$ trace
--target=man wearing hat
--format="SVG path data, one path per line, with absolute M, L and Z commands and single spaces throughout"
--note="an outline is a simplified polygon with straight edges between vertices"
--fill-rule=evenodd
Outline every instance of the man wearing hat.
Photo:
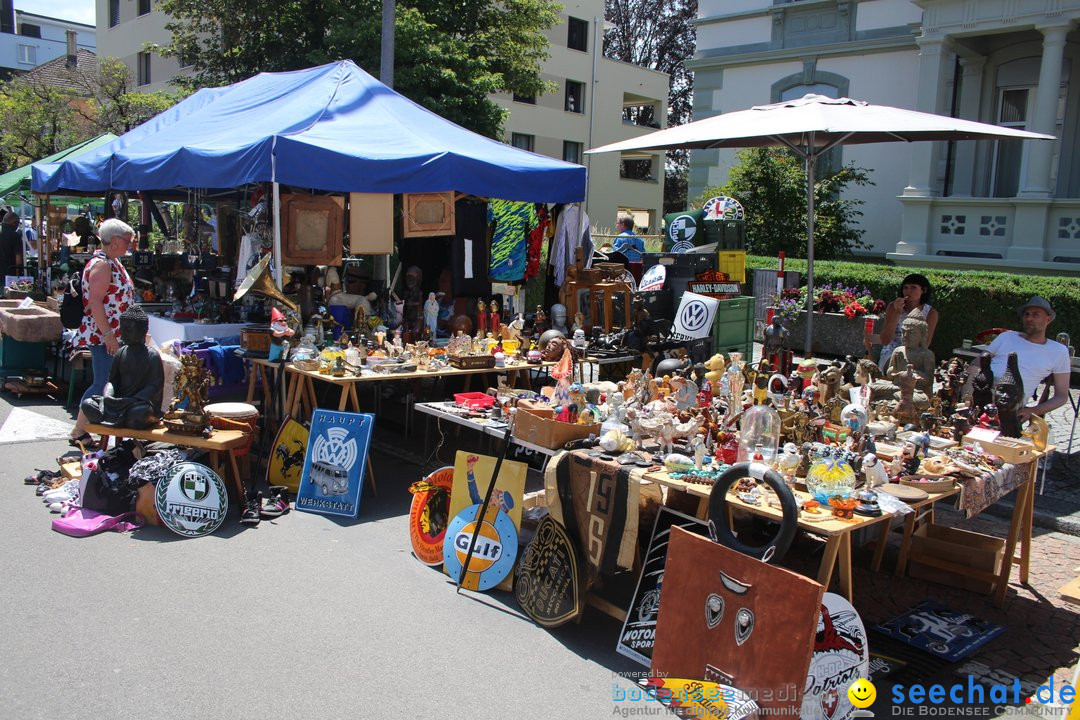
M 1056 316 L 1051 304 L 1042 297 L 1032 296 L 1028 302 L 1017 309 L 1023 328 L 1022 332 L 1006 331 L 998 335 L 988 348 L 988 352 L 993 356 L 991 368 L 996 381 L 1004 374 L 1009 354 L 1016 352 L 1025 395 L 1030 396 L 1040 383 L 1051 376 L 1054 389 L 1052 397 L 1037 405 L 1021 409 L 1018 414 L 1021 420 L 1025 420 L 1032 414 L 1042 416 L 1064 404 L 1069 397 L 1070 362 L 1067 347 L 1046 337 L 1046 329 Z
M 23 265 L 23 256 L 22 239 L 18 231 L 20 220 L 18 215 L 14 212 L 8 211 L 3 217 L 2 223 L 0 223 L 0 282 L 4 281 L 3 276 L 19 274 L 16 269 Z

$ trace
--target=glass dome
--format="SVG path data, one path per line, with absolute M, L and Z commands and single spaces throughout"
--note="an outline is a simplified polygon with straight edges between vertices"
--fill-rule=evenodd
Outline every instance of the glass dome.
M 760 445 L 763 462 L 770 465 L 774 463 L 778 450 L 780 437 L 781 421 L 779 414 L 770 404 L 750 406 L 744 413 L 740 421 L 739 445 L 737 458 L 737 462 L 746 462 L 752 459 L 756 447 Z

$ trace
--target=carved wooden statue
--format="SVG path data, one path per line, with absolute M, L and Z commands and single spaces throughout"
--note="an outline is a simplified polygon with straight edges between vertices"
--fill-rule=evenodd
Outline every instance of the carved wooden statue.
M 1017 438 L 1021 437 L 1021 430 L 1020 423 L 1017 413 L 1024 405 L 1024 390 L 1022 378 L 1019 371 L 1016 353 L 1009 353 L 1006 368 L 999 381 L 994 391 L 994 403 L 997 409 L 999 426 L 1003 435 Z
M 977 417 L 982 408 L 990 404 L 993 398 L 993 372 L 991 368 L 992 355 L 984 352 L 980 356 L 977 361 L 979 363 L 977 372 L 973 378 L 972 385 L 971 405 L 973 418 Z

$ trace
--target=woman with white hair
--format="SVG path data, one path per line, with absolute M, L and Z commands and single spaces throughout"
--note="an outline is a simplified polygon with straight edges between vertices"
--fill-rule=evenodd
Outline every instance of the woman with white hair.
M 135 232 L 128 224 L 114 218 L 103 221 L 98 230 L 100 246 L 82 271 L 82 297 L 84 316 L 76 335 L 74 346 L 91 351 L 93 382 L 83 395 L 80 403 L 92 395 L 102 395 L 110 373 L 113 356 L 119 348 L 120 315 L 135 302 L 133 283 L 119 259 L 129 251 Z M 85 443 L 92 438 L 84 430 L 88 421 L 80 409 L 71 437 L 71 444 Z

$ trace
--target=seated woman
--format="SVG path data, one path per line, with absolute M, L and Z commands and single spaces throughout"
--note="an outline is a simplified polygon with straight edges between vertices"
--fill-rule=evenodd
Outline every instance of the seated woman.
M 924 347 L 930 347 L 938 321 L 938 312 L 930 304 L 932 289 L 929 281 L 924 275 L 913 273 L 905 277 L 899 289 L 899 298 L 888 304 L 880 333 L 876 339 L 882 346 L 881 353 L 878 362 L 879 367 L 884 373 L 888 368 L 893 351 L 902 344 L 899 329 L 900 322 L 916 309 L 920 310 L 928 328 Z M 874 335 L 867 335 L 866 340 L 868 348 L 875 340 Z

